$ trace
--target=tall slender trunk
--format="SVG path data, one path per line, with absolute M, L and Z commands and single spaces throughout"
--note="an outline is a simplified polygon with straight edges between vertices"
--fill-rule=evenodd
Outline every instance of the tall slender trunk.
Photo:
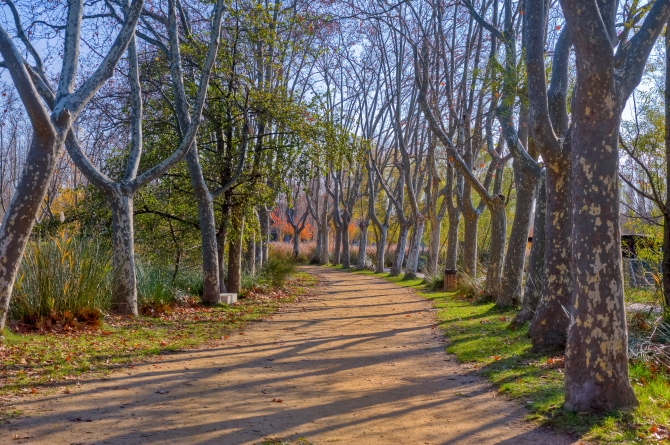
M 241 271 L 242 253 L 244 226 L 244 214 L 241 205 L 237 205 L 234 209 L 231 216 L 232 239 L 230 239 L 228 265 L 228 280 L 227 287 L 229 293 L 239 293 L 241 282 Z
M 505 307 L 519 304 L 522 299 L 522 285 L 527 243 L 534 201 L 538 182 L 531 174 L 523 171 L 519 162 L 515 160 L 513 164 L 514 174 L 517 191 L 515 213 L 504 263 L 500 297 L 496 304 L 500 307 Z
M 138 308 L 136 282 L 136 274 L 134 256 L 133 199 L 132 194 L 124 194 L 118 187 L 107 191 L 108 201 L 112 210 L 113 248 L 112 299 L 113 308 L 115 312 L 126 315 L 138 315 Z
M 340 260 L 342 264 L 342 268 L 347 269 L 351 267 L 350 258 L 350 246 L 349 231 L 350 217 L 347 212 L 342 219 L 342 225 L 341 229 L 342 233 L 341 238 L 341 246 L 342 252 Z
M 388 235 L 388 225 L 383 224 L 378 227 L 379 237 L 377 240 L 376 251 L 376 257 L 375 273 L 384 273 L 386 247 Z
M 423 215 L 419 214 L 414 223 L 413 228 L 405 271 L 405 278 L 415 278 L 418 270 L 418 263 L 420 251 L 420 247 L 425 227 L 425 218 Z
M 359 269 L 365 269 L 366 264 L 367 248 L 367 234 L 370 221 L 366 218 L 363 218 L 359 224 L 360 233 L 359 250 L 356 268 Z
M 256 274 L 256 240 L 252 235 L 247 242 L 247 248 L 245 252 L 245 256 L 246 270 L 250 275 L 255 276 Z
M 571 279 L 569 263 L 571 252 L 572 220 L 572 202 L 570 194 L 570 154 L 567 150 L 556 154 L 556 159 L 548 160 L 545 175 L 546 197 L 545 233 L 546 239 L 542 293 L 530 326 L 529 333 L 535 352 L 562 351 L 565 346 L 569 321 L 568 311 L 571 305 Z
M 464 273 L 472 278 L 476 278 L 477 266 L 477 245 L 478 229 L 479 215 L 476 213 L 464 212 L 464 218 L 465 222 L 464 227 L 463 258 L 463 263 Z
M 670 20 L 666 26 L 665 39 L 665 56 L 666 60 L 664 100 L 665 102 L 665 149 L 666 171 L 666 197 L 663 222 L 663 246 L 661 270 L 664 301 L 666 306 L 670 308 L 670 31 Z
M 316 229 L 316 243 L 313 261 L 318 262 L 321 257 L 321 251 L 323 242 L 322 237 L 321 228 L 320 223 L 319 225 L 317 220 Z
M 300 252 L 299 248 L 300 246 L 300 232 L 296 229 L 294 229 L 294 233 L 292 238 L 293 246 L 293 255 L 294 259 L 298 259 Z
M 500 200 L 495 202 L 494 206 L 489 206 L 491 217 L 491 234 L 490 251 L 484 295 L 485 299 L 498 302 L 501 297 L 501 282 L 503 266 L 506 235 L 506 216 L 504 198 L 502 195 Z
M 445 268 L 455 270 L 456 268 L 459 248 L 458 229 L 461 215 L 457 208 L 455 211 L 448 211 L 449 225 L 447 235 L 447 246 L 445 264 Z
M 213 207 L 213 200 L 203 176 L 198 157 L 198 151 L 193 147 L 186 156 L 186 160 L 193 189 L 197 204 L 199 217 L 202 242 L 203 272 L 203 293 L 202 300 L 205 302 L 218 302 L 220 292 L 219 274 L 218 251 L 217 247 L 216 226 Z
M 441 219 L 437 218 L 437 216 L 433 214 L 430 218 L 430 222 L 429 245 L 426 268 L 426 273 L 429 275 L 436 275 L 438 272 L 439 254 L 441 242 Z
M 396 276 L 401 273 L 402 267 L 404 261 L 408 232 L 409 232 L 410 224 L 401 224 L 400 227 L 398 238 L 393 265 L 392 265 L 389 276 Z
M 327 265 L 329 262 L 329 236 L 328 213 L 328 196 L 327 193 L 324 197 L 324 201 L 321 219 L 319 222 L 320 227 L 321 243 L 321 250 L 319 260 L 319 265 Z
M 261 235 L 261 241 L 260 239 L 261 249 L 261 259 L 260 263 L 259 270 L 262 269 L 267 262 L 269 258 L 270 225 L 270 211 L 266 206 L 262 206 L 259 210 L 259 219 Z
M 342 237 L 341 222 L 338 227 L 336 223 L 335 232 L 335 242 L 333 254 L 333 258 L 332 265 L 340 265 L 341 243 Z
M 542 283 L 544 272 L 544 267 L 546 236 L 545 228 L 546 202 L 546 189 L 544 176 L 539 182 L 534 215 L 532 242 L 530 254 L 528 260 L 528 271 L 526 277 L 526 284 L 523 296 L 521 309 L 517 314 L 513 323 L 519 325 L 530 321 L 533 317 L 540 299 L 542 290 Z

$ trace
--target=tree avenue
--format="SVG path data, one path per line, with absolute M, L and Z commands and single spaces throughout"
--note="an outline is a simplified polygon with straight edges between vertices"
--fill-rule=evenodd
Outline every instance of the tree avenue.
M 563 406 L 567 411 L 592 412 L 632 409 L 639 404 L 628 367 L 639 363 L 637 328 L 649 326 L 648 352 L 664 341 L 655 336 L 670 320 L 670 85 L 670 0 L 582 1 L 483 0 L 398 2 L 338 1 L 119 0 L 50 2 L 6 0 L 0 26 L 2 81 L 0 149 L 0 327 L 41 326 L 84 317 L 85 310 L 133 317 L 156 313 L 193 296 L 213 308 L 230 293 L 243 297 L 285 285 L 275 274 L 289 263 L 305 262 L 417 279 L 441 290 L 450 275 L 457 274 L 458 287 L 445 290 L 504 314 L 514 310 L 506 329 L 527 332 L 533 353 L 565 361 Z M 106 250 L 102 303 L 84 298 L 83 306 L 62 306 L 34 286 L 29 268 L 41 250 L 62 240 Z M 667 355 L 653 358 L 654 374 L 670 372 Z

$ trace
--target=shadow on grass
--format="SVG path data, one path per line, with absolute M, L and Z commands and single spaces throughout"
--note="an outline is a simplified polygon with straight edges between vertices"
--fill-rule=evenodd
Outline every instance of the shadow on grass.
M 531 344 L 528 335 L 528 324 L 515 327 L 509 326 L 517 311 L 499 309 L 492 303 L 479 302 L 442 291 L 429 289 L 422 279 L 406 279 L 402 276 L 390 277 L 386 274 L 375 274 L 360 272 L 392 282 L 399 286 L 415 290 L 420 296 L 432 300 L 437 312 L 438 324 L 448 340 L 447 352 L 455 355 L 461 362 L 474 365 L 469 374 L 484 376 L 499 388 L 500 392 L 522 402 L 529 412 L 528 418 L 545 426 L 581 437 L 588 434 L 588 438 L 607 443 L 639 439 L 639 425 L 635 424 L 632 413 L 619 411 L 604 413 L 577 413 L 563 408 L 565 387 L 563 369 L 552 365 L 553 357 L 531 352 Z

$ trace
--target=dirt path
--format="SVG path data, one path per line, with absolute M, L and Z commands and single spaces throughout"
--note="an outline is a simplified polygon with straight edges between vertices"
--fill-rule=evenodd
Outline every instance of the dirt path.
M 169 355 L 155 361 L 116 373 L 108 380 L 84 382 L 72 393 L 27 399 L 16 406 L 28 415 L 0 427 L 0 443 L 65 444 L 254 444 L 272 437 L 292 440 L 302 437 L 315 444 L 509 444 L 570 444 L 571 440 L 523 422 L 524 409 L 500 396 L 484 380 L 467 374 L 465 368 L 443 352 L 444 344 L 439 330 L 433 329 L 434 315 L 430 303 L 411 293 L 379 279 L 311 266 L 307 271 L 324 277 L 323 294 L 304 300 L 222 342 L 218 347 Z M 33 436 L 27 439 L 10 440 L 22 436 Z

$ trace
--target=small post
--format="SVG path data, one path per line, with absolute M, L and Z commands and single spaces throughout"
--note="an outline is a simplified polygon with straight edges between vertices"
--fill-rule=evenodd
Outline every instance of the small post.
M 456 290 L 457 284 L 457 271 L 453 269 L 445 269 L 444 274 L 444 290 L 448 292 L 452 292 Z

